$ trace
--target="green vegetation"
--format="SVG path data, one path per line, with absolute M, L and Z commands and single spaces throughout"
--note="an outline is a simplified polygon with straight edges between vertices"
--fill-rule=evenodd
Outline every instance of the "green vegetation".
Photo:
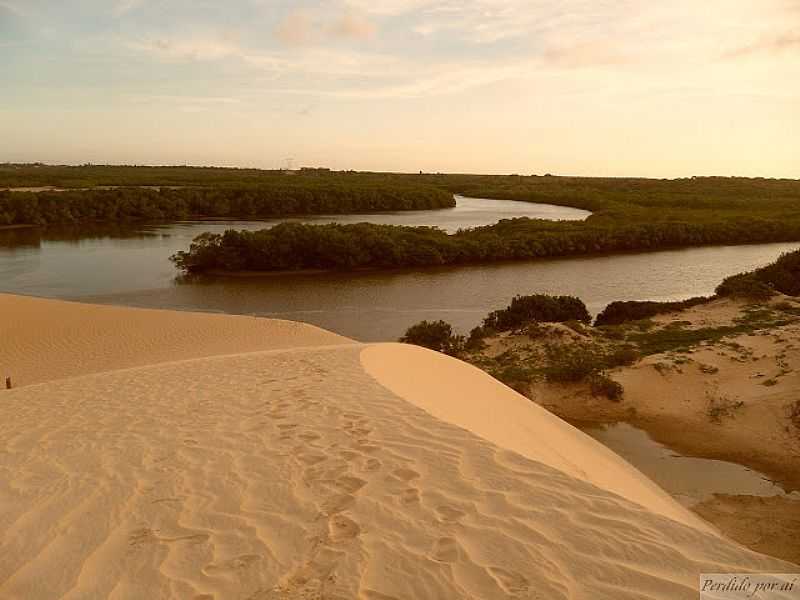
M 343 270 L 370 267 L 388 268 L 406 266 L 424 266 L 447 263 L 439 240 L 449 237 L 437 229 L 418 227 L 398 227 L 361 223 L 350 225 L 310 225 L 295 223 L 282 223 L 270 229 L 251 232 L 230 230 L 222 234 L 202 234 L 193 241 L 188 252 L 179 252 L 171 258 L 182 271 L 193 273 L 213 271 L 271 271 L 308 269 Z
M 190 216 L 257 218 L 301 214 L 437 208 L 452 205 L 451 194 L 573 206 L 595 212 L 584 222 L 552 222 L 522 218 L 448 235 L 428 228 L 349 226 L 334 231 L 321 225 L 307 230 L 281 229 L 269 235 L 222 236 L 195 246 L 203 257 L 189 256 L 175 262 L 197 272 L 246 268 L 254 270 L 386 268 L 470 264 L 584 254 L 652 250 L 670 247 L 786 241 L 800 241 L 800 181 L 734 178 L 696 178 L 672 180 L 515 176 L 368 173 L 309 170 L 290 172 L 217 168 L 11 165 L 0 165 L 0 187 L 55 186 L 71 192 L 0 193 L 0 224 L 39 224 L 105 222 L 128 220 L 168 220 Z M 284 252 L 274 253 L 274 247 L 291 248 L 292 260 L 287 261 Z M 101 186 L 121 186 L 125 189 L 95 189 Z M 408 246 L 422 244 L 419 253 Z
M 191 256 L 191 250 L 175 263 L 181 268 L 198 272 L 223 269 L 217 255 L 241 254 L 237 262 L 254 271 L 271 271 L 326 268 L 343 270 L 475 264 L 563 256 L 659 249 L 665 247 L 800 240 L 800 217 L 795 220 L 765 220 L 735 219 L 726 221 L 629 223 L 626 219 L 617 223 L 590 219 L 585 222 L 552 222 L 522 218 L 502 221 L 494 225 L 461 231 L 451 235 L 434 228 L 363 224 L 351 225 L 318 225 L 253 232 L 240 232 L 236 235 L 218 236 L 208 243 L 201 257 Z M 270 252 L 276 247 L 291 247 L 292 261 L 288 268 L 282 256 Z M 362 251 L 366 248 L 381 248 L 380 252 Z M 347 254 L 346 258 L 337 257 L 339 253 Z
M 717 295 L 727 297 L 741 298 L 756 301 L 764 301 L 775 295 L 775 290 L 769 285 L 757 279 L 755 275 L 751 273 L 745 274 L 738 274 L 725 279 L 715 290 Z
M 657 315 L 678 311 L 709 302 L 712 298 L 696 297 L 684 301 L 668 302 L 638 301 L 616 301 L 611 303 L 596 317 L 595 326 L 604 326 L 617 325 L 633 321 L 641 321 Z
M 532 382 L 541 381 L 586 385 L 593 395 L 619 401 L 623 394 L 622 386 L 609 377 L 609 370 L 635 364 L 644 356 L 666 354 L 665 362 L 654 363 L 653 367 L 664 376 L 694 361 L 686 354 L 699 344 L 714 344 L 734 352 L 739 362 L 754 360 L 753 351 L 725 338 L 768 331 L 799 321 L 800 312 L 794 302 L 784 301 L 768 305 L 750 304 L 729 324 L 692 329 L 692 321 L 674 321 L 660 326 L 648 318 L 657 314 L 687 309 L 710 301 L 715 298 L 695 298 L 680 302 L 614 302 L 598 318 L 595 327 L 586 326 L 589 318 L 584 305 L 577 297 L 536 295 L 515 297 L 507 308 L 489 313 L 482 326 L 473 330 L 466 342 L 444 322 L 435 323 L 435 345 L 452 349 L 452 353 L 483 369 L 499 380 L 524 394 L 529 393 Z M 774 294 L 776 290 L 792 292 L 799 296 L 800 254 L 798 250 L 747 276 L 764 285 Z M 733 416 L 743 405 L 723 397 L 709 396 L 708 417 L 716 422 Z M 783 353 L 777 356 L 778 375 L 763 381 L 762 385 L 769 387 L 779 384 L 781 378 L 791 372 Z M 719 367 L 696 363 L 702 373 L 712 375 L 719 372 Z M 800 428 L 800 401 L 791 407 L 791 417 Z M 412 337 L 420 326 L 414 326 L 402 341 Z M 433 324 L 422 323 L 422 332 L 431 329 Z
M 624 393 L 624 389 L 622 385 L 612 379 L 606 373 L 597 373 L 588 378 L 591 394 L 596 397 L 605 397 L 613 401 L 621 401 Z
M 435 322 L 423 321 L 409 328 L 405 334 L 399 341 L 403 343 L 417 345 L 450 355 L 456 355 L 463 349 L 464 343 L 464 338 L 453 334 L 452 326 L 444 321 L 440 320 Z
M 451 194 L 435 188 L 420 186 L 405 186 L 401 187 L 329 184 L 313 181 L 299 182 L 281 182 L 248 187 L 203 188 L 199 187 L 163 188 L 128 187 L 119 188 L 29 192 L 0 192 L 0 225 L 30 224 L 35 225 L 89 224 L 102 222 L 143 221 L 163 221 L 196 217 L 259 218 L 311 214 L 362 213 L 393 210 L 418 210 L 451 207 L 456 204 Z
M 515 296 L 507 308 L 491 312 L 484 320 L 483 327 L 497 331 L 510 331 L 537 322 L 577 322 L 586 323 L 590 322 L 591 318 L 585 305 L 580 299 L 570 296 L 553 296 L 538 294 L 526 296 Z
M 769 265 L 751 272 L 737 275 L 725 279 L 716 290 L 717 294 L 721 296 L 738 296 L 756 299 L 766 299 L 778 292 L 791 296 L 800 296 L 800 252 L 784 253 L 778 260 Z
M 506 176 L 345 174 L 341 177 L 368 178 L 384 177 L 391 182 L 415 182 L 470 196 L 559 204 L 593 210 L 594 214 L 585 221 L 553 222 L 523 218 L 504 220 L 494 225 L 448 234 L 427 228 L 346 226 L 335 234 L 320 225 L 298 235 L 296 231 L 286 230 L 248 238 L 246 245 L 235 238 L 216 238 L 213 249 L 204 249 L 204 260 L 183 260 L 176 263 L 189 265 L 195 272 L 220 269 L 214 254 L 244 253 L 238 262 L 247 264 L 254 270 L 272 271 L 286 269 L 283 259 L 261 249 L 291 244 L 293 251 L 292 269 L 319 268 L 321 254 L 348 253 L 347 260 L 327 259 L 331 269 L 389 268 L 471 264 L 549 257 L 650 250 L 673 247 L 721 244 L 740 244 L 800 240 L 800 181 L 751 179 L 697 178 L 678 180 L 607 179 Z M 391 249 L 390 253 L 357 252 L 348 246 L 380 246 Z M 417 240 L 424 245 L 424 253 L 409 252 L 408 240 Z M 347 238 L 348 244 L 342 247 L 341 238 Z

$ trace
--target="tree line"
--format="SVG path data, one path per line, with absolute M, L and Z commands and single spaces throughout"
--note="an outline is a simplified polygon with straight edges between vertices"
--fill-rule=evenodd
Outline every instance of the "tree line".
M 68 224 L 115 223 L 127 221 L 168 221 L 192 217 L 253 218 L 275 217 L 291 215 L 361 213 L 386 211 L 438 209 L 456 206 L 452 194 L 430 186 L 351 185 L 302 182 L 295 184 L 279 182 L 269 185 L 221 187 L 149 188 L 142 187 L 28 192 L 0 191 L 0 225 L 61 225 Z
M 195 239 L 188 250 L 177 253 L 172 260 L 183 271 L 197 273 L 211 271 L 349 270 L 375 268 L 423 267 L 485 263 L 601 253 L 653 250 L 663 248 L 708 245 L 758 243 L 800 240 L 800 219 L 788 220 L 758 218 L 715 221 L 634 223 L 618 222 L 594 224 L 590 221 L 585 223 L 549 222 L 522 218 L 502 221 L 495 225 L 462 231 L 450 235 L 436 228 L 381 225 L 363 223 L 348 225 L 311 225 L 286 223 L 261 231 L 228 231 L 222 234 L 204 234 Z

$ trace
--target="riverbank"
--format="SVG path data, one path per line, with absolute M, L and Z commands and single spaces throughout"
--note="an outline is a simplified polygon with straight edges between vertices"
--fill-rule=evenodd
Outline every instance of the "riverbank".
M 615 348 L 636 346 L 648 353 L 643 357 L 626 359 L 632 363 L 608 370 L 608 377 L 620 386 L 621 397 L 613 401 L 593 389 L 589 383 L 554 383 L 533 375 L 533 381 L 508 381 L 533 401 L 562 418 L 608 424 L 624 422 L 646 431 L 653 439 L 686 456 L 729 461 L 765 473 L 788 493 L 800 488 L 800 406 L 796 392 L 800 383 L 800 301 L 783 296 L 758 304 L 722 298 L 678 312 L 667 313 L 642 322 L 606 328 L 544 324 L 524 332 L 502 334 L 485 339 L 486 347 L 468 360 L 509 379 L 533 361 L 541 361 L 547 347 L 557 343 L 567 353 L 596 347 L 613 354 Z M 716 498 L 693 508 L 703 517 L 751 547 L 796 560 L 800 560 L 800 500 L 781 498 L 759 500 L 749 497 Z M 769 523 L 747 518 L 754 507 L 763 511 L 766 505 L 775 510 Z M 733 516 L 752 521 L 750 528 L 743 529 Z
M 711 571 L 793 572 L 797 566 L 749 551 L 719 535 L 610 451 L 475 368 L 423 349 L 395 344 L 361 345 L 306 325 L 226 316 L 103 307 L 0 295 L 4 313 L 24 318 L 24 327 L 1 322 L 3 369 L 29 373 L 18 387 L 0 395 L 0 595 L 38 599 L 76 595 L 119 598 L 176 597 L 509 598 L 696 598 L 698 574 Z

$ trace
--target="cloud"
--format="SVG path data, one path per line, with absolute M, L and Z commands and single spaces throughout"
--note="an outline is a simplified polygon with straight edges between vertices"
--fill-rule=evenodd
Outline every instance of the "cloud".
M 285 44 L 294 45 L 302 45 L 310 43 L 315 39 L 316 35 L 314 22 L 310 15 L 304 11 L 297 10 L 291 13 L 284 18 L 279 24 L 275 31 L 276 37 Z
M 318 45 L 337 40 L 361 41 L 373 38 L 378 28 L 374 23 L 360 13 L 349 11 L 342 13 L 333 13 L 298 9 L 288 14 L 278 25 L 275 31 L 277 39 L 285 44 L 295 46 L 310 45 L 314 44 Z
M 264 21 L 240 26 L 239 35 L 226 35 L 209 26 L 194 31 L 187 25 L 136 41 L 128 46 L 167 62 L 195 61 L 226 62 L 225 77 L 235 76 L 235 62 L 240 63 L 242 80 L 268 82 L 268 91 L 348 97 L 418 97 L 452 93 L 512 80 L 523 84 L 551 77 L 585 87 L 644 86 L 654 79 L 676 89 L 691 79 L 696 71 L 718 68 L 720 49 L 733 46 L 742 39 L 763 39 L 745 52 L 787 52 L 800 43 L 796 36 L 774 33 L 785 27 L 787 1 L 796 10 L 800 0 L 710 0 L 698 6 L 695 0 L 673 0 L 669 3 L 649 3 L 636 0 L 392 0 L 371 3 L 365 0 L 330 0 L 310 8 L 291 10 L 276 23 L 274 12 L 266 11 Z M 263 30 L 275 32 L 273 36 L 263 36 Z
M 376 25 L 372 22 L 364 17 L 357 14 L 349 13 L 342 16 L 331 25 L 330 32 L 333 36 L 346 39 L 361 40 L 369 39 L 375 36 L 377 29 Z

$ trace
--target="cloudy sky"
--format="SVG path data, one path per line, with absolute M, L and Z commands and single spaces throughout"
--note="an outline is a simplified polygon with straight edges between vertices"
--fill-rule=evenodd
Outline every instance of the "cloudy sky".
M 151 0 L 0 0 L 0 161 L 239 165 L 275 168 L 292 156 L 296 164 L 377 170 L 671 176 L 706 174 L 800 177 L 800 0 Z

